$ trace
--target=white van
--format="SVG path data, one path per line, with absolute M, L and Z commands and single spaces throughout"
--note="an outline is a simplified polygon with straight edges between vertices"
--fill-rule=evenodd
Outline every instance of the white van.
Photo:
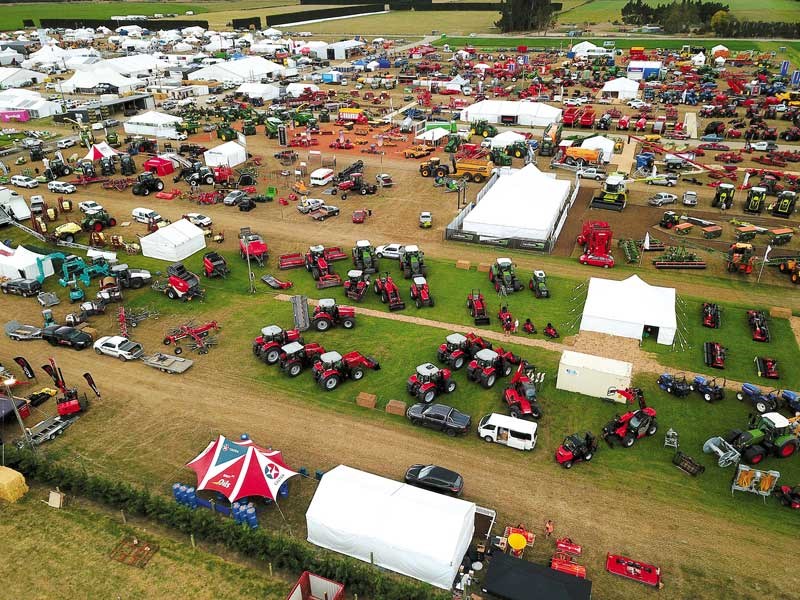
M 315 186 L 324 186 L 332 182 L 334 175 L 334 170 L 327 168 L 320 168 L 312 172 L 310 176 L 310 185 Z
M 522 450 L 531 450 L 535 447 L 537 439 L 537 423 L 496 413 L 492 413 L 480 419 L 477 430 L 479 437 L 490 443 L 494 442 Z
M 31 212 L 24 198 L 12 189 L 4 187 L 0 187 L 0 208 L 3 208 L 6 213 L 17 221 L 25 220 L 31 218 Z
M 132 216 L 135 221 L 146 224 L 150 222 L 151 220 L 157 222 L 161 221 L 162 217 L 155 211 L 151 209 L 139 207 L 132 210 Z

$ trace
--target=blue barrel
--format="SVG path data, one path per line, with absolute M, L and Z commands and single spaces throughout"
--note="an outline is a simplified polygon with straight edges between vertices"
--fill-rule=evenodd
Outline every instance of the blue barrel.
M 258 521 L 255 508 L 248 508 L 246 512 L 246 521 L 249 526 L 254 529 L 258 529 Z
M 175 501 L 179 501 L 179 495 L 181 483 L 174 483 L 172 486 L 172 490 Z
M 191 508 L 197 508 L 198 501 L 195 488 L 190 486 L 186 490 L 186 501 Z

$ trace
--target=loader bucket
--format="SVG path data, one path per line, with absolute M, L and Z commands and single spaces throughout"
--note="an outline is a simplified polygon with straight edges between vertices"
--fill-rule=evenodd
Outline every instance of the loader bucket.
M 490 317 L 486 316 L 477 316 L 475 317 L 474 318 L 474 322 L 476 326 L 479 325 L 489 325 L 490 323 Z
M 396 311 L 405 309 L 406 306 L 404 302 L 398 298 L 399 299 L 393 300 L 395 301 L 390 301 L 389 306 L 389 310 L 392 311 Z

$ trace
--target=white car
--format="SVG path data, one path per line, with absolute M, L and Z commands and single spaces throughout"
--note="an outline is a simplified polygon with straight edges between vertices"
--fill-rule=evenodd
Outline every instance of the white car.
M 311 212 L 318 209 L 324 205 L 324 201 L 320 199 L 313 198 L 309 198 L 302 202 L 298 203 L 297 208 L 298 211 L 304 214 Z
M 122 336 L 104 336 L 97 340 L 93 345 L 95 352 L 99 355 L 105 355 L 117 358 L 123 361 L 136 360 L 143 356 L 144 352 L 142 347 L 139 343 L 133 342 Z
M 774 110 L 779 113 L 787 112 L 788 108 L 786 104 L 778 104 L 774 106 Z
M 21 144 L 23 148 L 29 149 L 38 147 L 42 145 L 43 143 L 41 140 L 34 137 L 27 137 L 22 140 Z
M 199 213 L 187 213 L 184 217 L 188 220 L 193 224 L 199 227 L 211 227 L 212 223 L 212 219 L 209 217 Z
M 39 186 L 39 182 L 37 180 L 27 176 L 21 175 L 15 175 L 10 178 L 10 183 L 15 186 L 27 188 L 31 189 Z
M 154 210 L 142 207 L 138 207 L 132 210 L 132 216 L 135 221 L 146 224 L 153 222 L 157 223 L 163 220 L 160 214 L 155 211 Z
M 626 104 L 630 107 L 637 109 L 645 107 L 650 107 L 650 104 L 647 103 L 642 100 L 638 99 L 633 99 Z
M 652 206 L 662 206 L 666 204 L 674 204 L 677 200 L 677 196 L 674 194 L 664 192 L 660 192 L 651 197 L 648 201 L 648 204 Z
M 103 206 L 93 201 L 84 201 L 77 204 L 80 211 L 86 214 L 91 214 L 99 212 L 104 210 Z
M 91 125 L 91 129 L 95 131 L 103 130 L 105 126 L 104 123 L 100 122 L 96 122 Z
M 394 259 L 399 259 L 400 256 L 405 245 L 394 243 L 384 245 L 378 246 L 375 249 L 376 256 L 379 258 L 383 258 L 384 257 Z
M 57 148 L 62 149 L 66 149 L 72 147 L 76 145 L 76 141 L 73 139 L 66 138 L 68 139 L 63 139 L 58 141 L 57 144 Z
M 778 149 L 778 145 L 773 141 L 759 141 L 751 144 L 751 148 L 756 151 L 768 152 Z
M 56 181 L 52 181 L 47 183 L 48 190 L 49 192 L 68 194 L 75 193 L 77 190 L 76 186 L 72 184 L 67 182 Z
M 188 139 L 188 135 L 184 132 L 176 132 L 178 133 L 167 135 L 167 139 L 171 140 L 180 141 L 184 141 Z

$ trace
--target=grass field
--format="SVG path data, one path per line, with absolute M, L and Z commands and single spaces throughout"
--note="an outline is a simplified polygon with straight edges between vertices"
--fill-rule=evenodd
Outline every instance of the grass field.
M 557 16 L 558 23 L 573 23 L 577 24 L 621 21 L 621 9 L 627 0 L 563 0 L 563 9 Z M 800 20 L 800 12 L 794 0 L 767 0 L 759 2 L 758 0 L 730 0 L 724 3 L 731 8 L 731 13 L 739 19 L 746 19 L 750 21 L 786 21 L 790 22 Z M 668 3 L 655 0 L 650 0 L 649 4 L 654 5 Z

